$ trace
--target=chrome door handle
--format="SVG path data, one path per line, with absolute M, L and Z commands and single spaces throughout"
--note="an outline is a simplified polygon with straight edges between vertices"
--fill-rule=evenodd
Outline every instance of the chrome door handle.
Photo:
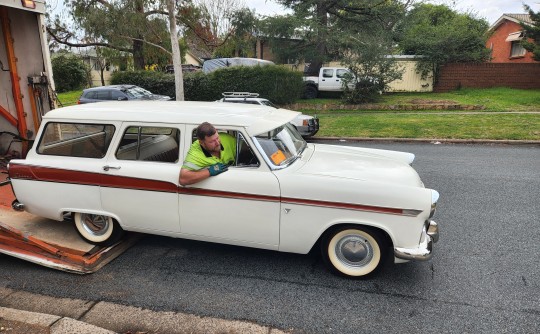
M 120 166 L 114 167 L 116 166 L 111 166 L 105 165 L 107 166 L 103 166 L 103 170 L 105 171 L 109 171 L 111 169 L 118 170 L 122 168 Z

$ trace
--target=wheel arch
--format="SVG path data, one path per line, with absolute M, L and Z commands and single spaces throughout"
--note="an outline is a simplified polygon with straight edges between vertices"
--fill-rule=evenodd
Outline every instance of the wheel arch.
M 331 233 L 341 228 L 350 227 L 358 227 L 376 232 L 385 240 L 387 246 L 392 247 L 394 243 L 390 233 L 385 229 L 383 227 L 367 223 L 357 222 L 344 221 L 342 222 L 337 222 L 326 227 L 319 235 L 319 236 L 311 247 L 310 252 L 311 253 L 315 251 L 318 252 L 320 246 L 322 241 Z
M 122 221 L 116 214 L 107 211 L 97 210 L 93 210 L 74 208 L 65 208 L 60 210 L 62 218 L 63 217 L 67 215 L 72 216 L 76 213 L 83 213 L 88 214 L 101 215 L 110 217 L 117 222 L 120 226 L 120 227 L 124 228 L 124 224 L 123 226 Z

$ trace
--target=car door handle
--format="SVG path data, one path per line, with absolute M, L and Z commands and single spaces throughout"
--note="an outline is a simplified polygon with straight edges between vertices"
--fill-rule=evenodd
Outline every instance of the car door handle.
M 103 166 L 103 170 L 105 171 L 109 171 L 111 169 L 118 170 L 122 168 L 119 166 L 111 166 L 105 165 L 107 166 Z

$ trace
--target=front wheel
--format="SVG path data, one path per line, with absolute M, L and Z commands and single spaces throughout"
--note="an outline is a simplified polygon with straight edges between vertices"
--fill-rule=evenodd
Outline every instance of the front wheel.
M 329 232 L 323 239 L 321 243 L 321 247 L 323 259 L 331 271 L 339 275 L 355 278 L 364 277 L 377 271 L 383 263 L 387 252 L 385 239 L 376 231 L 369 228 L 357 226 L 347 226 L 338 228 Z
M 102 246 L 109 246 L 115 243 L 123 236 L 124 232 L 116 220 L 108 216 L 82 213 L 74 213 L 74 219 L 77 231 L 84 240 L 92 244 Z

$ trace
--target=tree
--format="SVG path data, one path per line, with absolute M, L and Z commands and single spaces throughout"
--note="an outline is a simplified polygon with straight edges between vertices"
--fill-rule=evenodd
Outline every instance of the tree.
M 75 29 L 83 31 L 84 37 L 80 37 L 70 29 L 57 17 L 47 28 L 48 32 L 56 42 L 73 47 L 81 47 L 96 46 L 110 48 L 129 53 L 133 55 L 135 69 L 143 69 L 146 64 L 145 59 L 145 45 L 150 45 L 163 51 L 168 51 L 166 23 L 160 15 L 164 14 L 153 0 L 137 0 L 133 1 L 123 0 L 71 0 L 66 3 L 74 22 Z
M 283 58 L 288 58 L 295 55 L 305 61 L 311 63 L 310 70 L 315 73 L 324 62 L 335 58 L 344 50 L 340 49 L 341 42 L 336 41 L 352 31 L 355 35 L 358 30 L 371 31 L 385 31 L 390 34 L 401 14 L 412 1 L 386 0 L 363 0 L 345 1 L 323 0 L 277 0 L 283 5 L 293 10 L 294 14 L 272 18 L 267 18 L 263 23 L 263 32 L 271 38 L 272 52 Z M 282 39 L 289 39 L 288 47 L 282 43 Z
M 424 77 L 433 70 L 436 79 L 440 65 L 448 63 L 481 62 L 489 60 L 489 51 L 485 46 L 489 24 L 483 19 L 475 18 L 471 13 L 459 13 L 444 5 L 420 4 L 409 11 L 397 28 L 398 33 L 397 37 L 398 45 L 404 54 L 418 55 L 423 57 L 419 63 L 418 68 Z
M 241 0 L 195 0 L 188 2 L 184 2 L 180 8 L 179 14 L 177 17 L 180 23 L 186 27 L 185 33 L 185 37 L 190 40 L 190 44 L 196 44 L 198 49 L 202 49 L 209 54 L 215 56 L 224 49 L 227 49 L 226 44 L 231 36 L 245 31 L 247 26 L 252 25 L 253 18 L 249 16 L 252 13 L 248 9 L 243 7 Z
M 61 54 L 51 60 L 53 73 L 56 85 L 56 90 L 60 93 L 79 89 L 85 86 L 88 80 L 88 71 L 87 67 L 81 59 L 75 56 L 66 54 Z
M 530 25 L 521 22 L 521 24 L 525 32 L 525 36 L 526 38 L 522 40 L 522 44 L 525 49 L 533 53 L 533 59 L 540 62 L 540 11 L 536 13 L 527 5 L 524 5 L 525 10 L 526 10 L 534 23 Z
M 403 71 L 398 65 L 394 58 L 390 56 L 393 48 L 393 41 L 390 35 L 380 32 L 368 35 L 364 34 L 350 35 L 346 37 L 350 42 L 347 51 L 342 56 L 342 63 L 348 67 L 352 75 L 345 77 L 343 81 L 344 92 L 343 96 L 346 101 L 350 103 L 356 103 L 373 102 L 384 92 L 390 82 L 401 78 Z M 351 83 L 354 88 L 350 88 Z

